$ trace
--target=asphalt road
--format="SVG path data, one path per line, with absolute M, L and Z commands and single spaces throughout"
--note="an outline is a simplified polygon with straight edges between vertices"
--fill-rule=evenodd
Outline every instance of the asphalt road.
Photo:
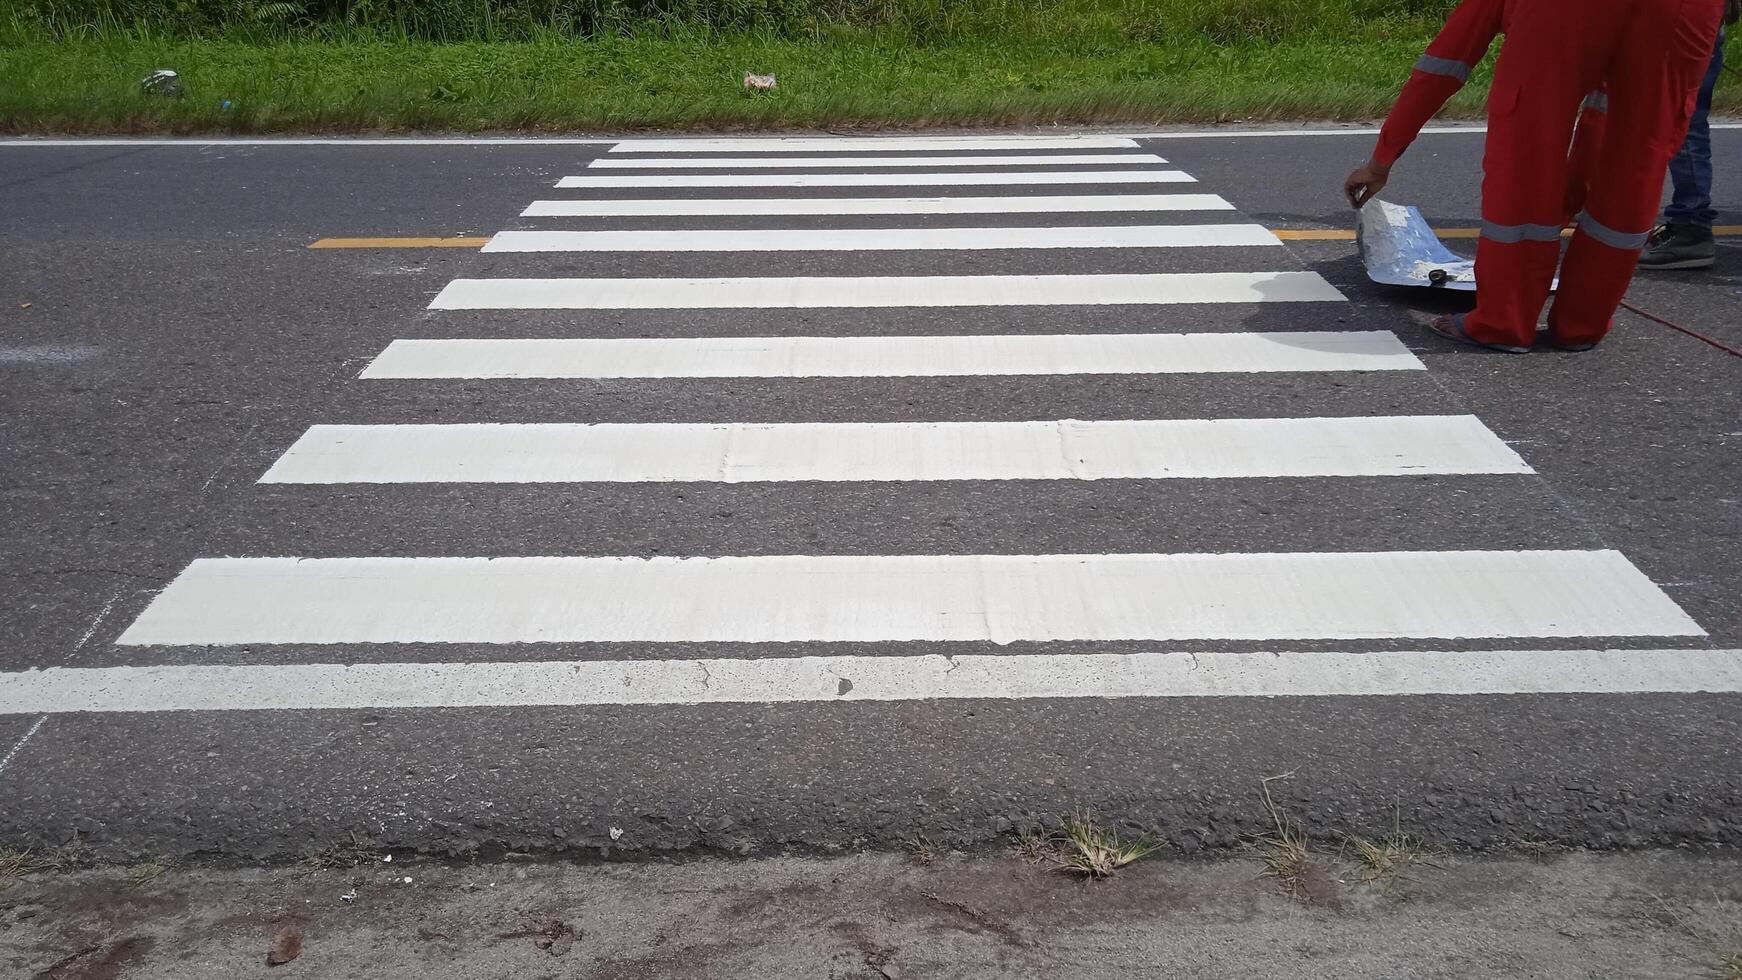
M 480 236 L 511 228 L 1022 227 L 1034 216 L 553 220 L 515 217 L 531 200 L 587 196 L 551 187 L 610 147 L 601 145 L 0 147 L 0 480 L 1 670 L 207 664 L 398 663 L 1058 653 L 1057 641 L 432 643 L 119 645 L 114 641 L 193 560 L 227 556 L 724 556 L 1618 550 L 1707 631 L 1708 637 L 1106 641 L 1069 643 L 1071 653 L 1663 648 L 1732 650 L 1742 645 L 1742 543 L 1737 456 L 1742 361 L 1631 314 L 1595 353 L 1509 357 L 1453 348 L 1421 330 L 1422 314 L 1455 304 L 1367 285 L 1349 242 L 1298 242 L 1272 248 L 706 254 L 481 254 L 471 249 L 307 250 L 322 236 Z M 913 837 L 980 844 L 1081 808 L 1152 831 L 1184 851 L 1231 845 L 1268 825 L 1259 780 L 1294 773 L 1272 789 L 1297 820 L 1318 833 L 1405 825 L 1442 842 L 1476 847 L 1547 838 L 1594 845 L 1742 842 L 1742 694 L 1632 693 L 1032 699 L 0 714 L 0 839 L 54 844 L 76 833 L 105 851 L 285 858 L 354 834 L 388 845 L 440 851 L 845 848 Z M 256 481 L 310 425 L 454 422 L 880 422 L 1242 418 L 1473 414 L 1521 454 L 1537 474 L 1211 480 L 281 485 Z M 722 337 L 1255 331 L 1394 331 L 1421 356 L 1426 372 L 359 382 L 356 375 L 393 339 L 411 337 Z M 454 278 L 1189 273 L 1313 270 L 1347 294 L 1350 303 L 792 310 L 430 311 L 431 299 Z M 1349 227 L 1337 185 L 1370 136 L 1160 138 L 1143 144 L 1220 196 L 1241 210 L 1198 216 L 1071 215 L 1073 225 L 1253 221 L 1275 228 Z M 1400 168 L 1387 197 L 1420 205 L 1437 225 L 1476 224 L 1480 135 L 1426 135 Z M 1737 344 L 1742 239 L 1727 240 L 1711 273 L 1641 276 L 1630 297 L 1639 306 Z M 1715 133 L 1724 223 L 1742 223 L 1737 172 L 1742 130 Z M 810 194 L 733 188 L 735 198 Z M 1086 185 L 1021 192 L 1103 193 Z

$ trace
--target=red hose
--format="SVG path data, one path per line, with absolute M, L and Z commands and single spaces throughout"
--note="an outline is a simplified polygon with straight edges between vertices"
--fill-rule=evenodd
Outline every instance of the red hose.
M 1647 319 L 1681 332 L 1734 356 L 1742 357 L 1742 351 L 1727 345 L 1707 335 L 1680 325 L 1669 320 L 1641 309 L 1623 300 L 1620 305 L 1631 312 Z

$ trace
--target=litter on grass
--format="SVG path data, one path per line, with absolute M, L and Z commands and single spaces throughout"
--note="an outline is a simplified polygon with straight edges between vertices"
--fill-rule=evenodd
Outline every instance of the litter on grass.
M 181 98 L 184 93 L 177 71 L 166 69 L 160 69 L 152 72 L 141 80 L 141 89 L 147 94 L 153 94 L 171 98 Z

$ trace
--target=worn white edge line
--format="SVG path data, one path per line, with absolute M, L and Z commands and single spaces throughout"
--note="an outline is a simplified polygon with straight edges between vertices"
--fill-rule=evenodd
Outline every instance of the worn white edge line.
M 1072 421 L 771 423 L 446 423 L 312 425 L 260 479 L 261 483 L 306 484 L 644 482 L 847 482 L 1148 479 L 1210 479 L 1531 474 L 1525 461 L 1473 415 Z
M 360 374 L 360 379 L 452 379 L 706 377 L 915 377 L 1425 370 L 1425 364 L 1390 331 L 1310 332 L 842 337 L 652 338 L 521 338 L 394 339 Z
M 430 301 L 429 309 L 592 309 L 881 308 L 975 306 L 1147 305 L 1200 303 L 1347 302 L 1347 298 L 1319 274 L 1307 271 L 1098 275 L 882 277 L 664 278 L 640 279 L 576 278 L 522 279 L 453 279 Z
M 231 145 L 266 146 L 344 146 L 515 145 L 588 145 L 621 144 L 627 141 L 610 138 L 548 138 L 526 137 L 480 138 L 137 138 L 50 139 L 25 137 L 0 139 L 0 147 L 59 147 L 164 146 L 197 147 Z M 1374 136 L 1381 131 L 1375 127 L 1341 129 L 1259 130 L 1211 130 L 1135 133 L 1118 137 L 1131 140 L 1300 137 L 1327 136 Z M 1487 126 L 1456 126 L 1452 127 L 1428 127 L 1421 131 L 1427 135 L 1486 134 Z M 1742 130 L 1742 122 L 1713 122 L 1709 127 L 1715 130 Z
M 493 253 L 600 252 L 880 251 L 1253 247 L 1280 246 L 1282 241 L 1263 225 L 1244 223 L 1174 225 L 1064 226 L 989 228 L 904 228 L 593 230 L 513 230 L 496 233 L 481 250 Z
M 555 199 L 534 201 L 521 213 L 521 217 L 689 216 L 741 215 L 748 216 L 803 215 L 974 214 L 1229 211 L 1237 208 L 1219 195 L 1184 193 L 1150 193 L 1146 194 L 874 198 L 767 198 Z
M 1689 693 L 1742 693 L 1742 649 L 1583 650 L 1473 652 L 1184 652 L 1112 654 L 852 656 L 634 661 L 568 661 L 67 668 L 0 674 L 0 715 L 111 712 L 300 710 L 889 701 L 961 699 L 1398 696 Z
M 598 157 L 588 164 L 588 170 L 619 169 L 722 169 L 889 168 L 1063 166 L 1147 166 L 1167 164 L 1166 160 L 1158 155 L 1146 153 L 1040 154 L 944 156 L 822 156 L 797 157 L 765 156 Z

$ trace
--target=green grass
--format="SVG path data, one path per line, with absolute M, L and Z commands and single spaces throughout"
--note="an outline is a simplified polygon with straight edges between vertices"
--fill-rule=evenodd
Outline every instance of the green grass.
M 757 129 L 796 127 L 1209 123 L 1252 120 L 1367 119 L 1383 115 L 1431 32 L 1410 19 L 1399 25 L 1371 24 L 1363 37 L 1339 39 L 1310 34 L 1272 44 L 1254 41 L 1219 46 L 1200 35 L 1144 40 L 1102 34 L 1047 39 L 967 35 L 920 42 L 900 32 L 855 30 L 808 38 L 770 32 L 668 32 L 576 40 L 551 32 L 533 41 L 433 43 L 375 31 L 348 35 L 182 36 L 111 29 L 65 39 L 21 28 L 0 29 L 0 133 L 126 133 L 527 130 L 560 132 L 656 128 Z M 187 93 L 180 101 L 140 93 L 138 80 L 157 67 L 179 71 Z M 1487 79 L 1480 73 L 1448 107 L 1447 117 L 1479 117 Z M 776 92 L 748 93 L 740 84 L 746 70 L 778 75 Z M 1727 78 L 1718 100 L 1720 111 L 1742 109 L 1742 87 Z
M 36 43 L 0 50 L 0 128 L 13 132 L 147 132 L 426 129 L 466 131 L 497 129 L 578 130 L 656 127 L 725 128 L 1199 121 L 1317 117 L 1347 119 L 1383 114 L 1420 46 L 1405 41 L 1377 50 L 1314 44 L 1260 50 L 1143 44 L 1085 46 L 1016 41 L 910 46 L 876 41 L 846 44 L 731 36 L 717 42 L 632 38 L 561 43 L 281 42 L 254 44 L 220 40 Z M 187 93 L 179 102 L 140 94 L 137 81 L 156 67 L 180 71 Z M 747 93 L 740 84 L 745 71 L 777 74 L 780 88 L 770 93 Z M 1462 114 L 1478 110 L 1481 88 L 1475 85 L 1455 105 Z

